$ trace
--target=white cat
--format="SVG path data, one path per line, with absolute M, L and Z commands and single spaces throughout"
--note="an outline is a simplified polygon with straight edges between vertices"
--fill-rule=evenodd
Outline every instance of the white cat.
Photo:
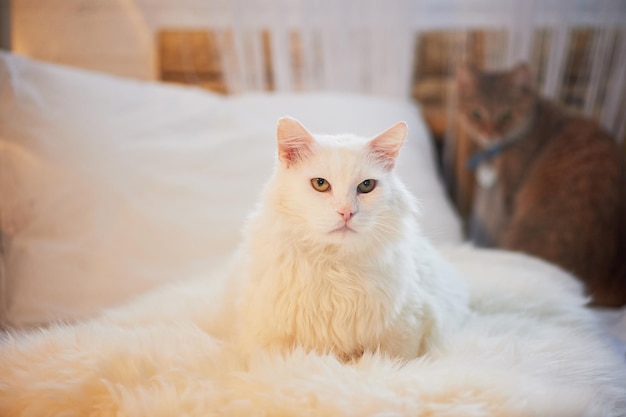
M 407 134 L 407 126 L 402 121 L 370 140 L 350 135 L 312 135 L 294 118 L 281 118 L 277 128 L 278 162 L 257 209 L 247 225 L 240 261 L 243 290 L 239 302 L 240 323 L 237 338 L 246 352 L 261 348 L 285 351 L 297 347 L 322 353 L 332 353 L 345 360 L 378 350 L 393 357 L 408 359 L 416 357 L 439 345 L 446 333 L 455 331 L 468 312 L 468 298 L 464 282 L 421 234 L 417 222 L 417 203 L 394 172 L 396 159 Z

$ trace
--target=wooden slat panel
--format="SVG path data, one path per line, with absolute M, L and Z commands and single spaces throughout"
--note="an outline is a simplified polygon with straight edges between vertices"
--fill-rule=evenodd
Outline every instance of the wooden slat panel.
M 215 33 L 210 33 L 206 31 L 187 31 L 165 30 L 158 33 L 159 68 L 161 80 L 166 81 L 201 86 L 224 94 L 227 90 L 223 74 L 220 52 Z

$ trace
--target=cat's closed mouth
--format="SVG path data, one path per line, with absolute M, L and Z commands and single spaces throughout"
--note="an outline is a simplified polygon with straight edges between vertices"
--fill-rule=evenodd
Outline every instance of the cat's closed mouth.
M 356 233 L 356 231 L 348 226 L 349 225 L 345 224 L 344 225 L 332 230 L 330 233 L 350 233 L 348 232 Z

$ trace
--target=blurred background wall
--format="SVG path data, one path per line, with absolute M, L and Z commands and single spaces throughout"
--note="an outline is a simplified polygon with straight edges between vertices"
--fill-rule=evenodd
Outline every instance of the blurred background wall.
M 439 134 L 445 131 L 447 117 L 445 111 L 451 76 L 459 59 L 468 59 L 483 67 L 499 68 L 523 59 L 531 63 L 543 93 L 600 120 L 603 125 L 621 139 L 625 133 L 624 117 L 618 116 L 626 104 L 624 75 L 626 71 L 626 0 L 394 0 L 388 1 L 322 0 L 2 0 L 4 10 L 11 9 L 11 47 L 14 52 L 47 61 L 141 79 L 173 81 L 204 86 L 218 91 L 339 89 L 380 94 L 413 96 L 422 102 L 430 122 Z

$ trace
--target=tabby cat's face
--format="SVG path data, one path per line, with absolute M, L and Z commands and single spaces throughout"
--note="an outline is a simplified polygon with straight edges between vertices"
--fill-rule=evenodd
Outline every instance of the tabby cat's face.
M 505 140 L 510 139 L 523 132 L 532 119 L 535 102 L 535 96 L 532 90 L 530 73 L 526 65 L 522 64 L 510 70 L 503 72 L 482 72 L 466 67 L 459 68 L 457 72 L 457 84 L 459 95 L 459 108 L 460 116 L 471 137 L 481 146 L 487 146 Z

